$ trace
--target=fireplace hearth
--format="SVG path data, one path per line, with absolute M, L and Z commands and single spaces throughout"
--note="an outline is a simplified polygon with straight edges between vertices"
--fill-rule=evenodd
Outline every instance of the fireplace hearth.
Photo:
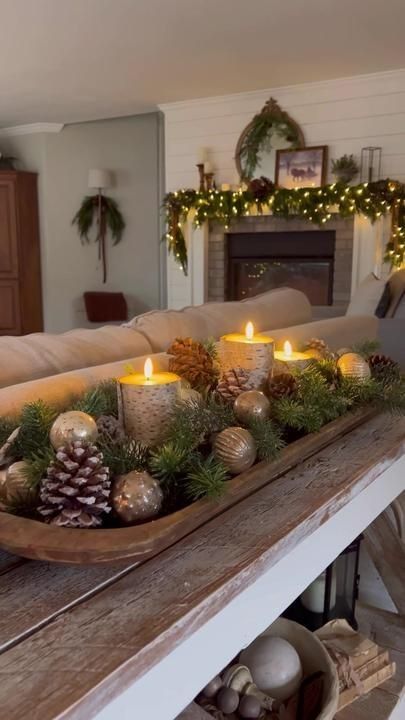
M 334 260 L 335 252 L 335 231 L 319 231 L 309 230 L 297 232 L 228 233 L 225 240 L 227 251 L 227 261 L 228 273 L 226 299 L 233 300 L 241 300 L 278 287 L 292 287 L 305 293 L 313 306 L 333 305 Z
M 247 298 L 273 288 L 288 286 L 303 291 L 309 298 L 319 317 L 327 317 L 331 314 L 343 314 L 350 299 L 352 275 L 354 222 L 352 218 L 344 219 L 334 216 L 325 227 L 317 227 L 299 218 L 282 219 L 269 215 L 245 217 L 235 222 L 226 232 L 221 224 L 211 224 L 209 231 L 208 252 L 208 300 L 213 301 L 234 300 Z

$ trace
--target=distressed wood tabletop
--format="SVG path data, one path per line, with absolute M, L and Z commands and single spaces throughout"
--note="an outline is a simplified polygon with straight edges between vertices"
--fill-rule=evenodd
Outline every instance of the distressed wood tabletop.
M 90 719 L 115 698 L 236 597 L 241 587 L 253 582 L 364 490 L 405 454 L 405 419 L 379 415 L 351 432 L 149 561 L 136 567 L 66 567 L 19 559 L 0 551 L 0 717 L 9 720 Z

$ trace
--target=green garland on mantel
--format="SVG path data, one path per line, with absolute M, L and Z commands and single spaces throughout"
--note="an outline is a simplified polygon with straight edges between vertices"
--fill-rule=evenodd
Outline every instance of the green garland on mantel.
M 261 214 L 270 210 L 273 216 L 282 218 L 299 217 L 319 226 L 327 223 L 335 214 L 344 219 L 360 213 L 374 222 L 380 217 L 392 212 L 393 220 L 391 239 L 386 248 L 385 259 L 395 267 L 401 267 L 405 260 L 405 184 L 388 179 L 353 186 L 338 182 L 317 188 L 298 188 L 292 189 L 276 188 L 272 182 L 264 178 L 252 181 L 246 190 L 229 191 L 184 189 L 166 194 L 163 205 L 166 213 L 167 231 L 164 237 L 169 249 L 187 276 L 187 248 L 182 226 L 192 210 L 194 226 L 198 227 L 207 221 L 221 222 L 227 230 L 233 220 L 255 213 Z

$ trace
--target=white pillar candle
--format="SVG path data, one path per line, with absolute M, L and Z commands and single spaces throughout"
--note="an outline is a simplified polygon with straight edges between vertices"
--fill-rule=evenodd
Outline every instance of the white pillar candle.
M 205 164 L 207 157 L 207 148 L 205 147 L 200 147 L 198 148 L 197 157 L 197 164 Z
M 152 361 L 149 357 L 145 362 L 144 373 L 136 373 L 120 378 L 118 387 L 120 412 L 125 430 L 130 437 L 147 446 L 156 445 L 164 442 L 174 407 L 179 397 L 181 377 L 173 373 L 165 372 L 153 373 Z
M 309 611 L 316 613 L 323 613 L 324 609 L 325 592 L 326 584 L 326 570 L 312 582 L 300 597 L 302 605 Z M 330 599 L 329 607 L 332 609 L 336 606 L 336 600 L 337 588 L 335 567 L 333 568 L 332 577 Z
M 213 172 L 213 167 L 211 162 L 209 161 L 205 161 L 204 166 L 204 171 L 207 175 L 208 174 Z
M 225 372 L 231 369 L 240 368 L 249 372 L 251 381 L 254 387 L 260 387 L 267 378 L 272 369 L 274 350 L 274 343 L 273 339 L 267 336 L 254 333 L 254 325 L 249 321 L 246 326 L 244 334 L 238 333 L 229 334 L 221 337 L 219 345 L 219 359 L 221 372 Z

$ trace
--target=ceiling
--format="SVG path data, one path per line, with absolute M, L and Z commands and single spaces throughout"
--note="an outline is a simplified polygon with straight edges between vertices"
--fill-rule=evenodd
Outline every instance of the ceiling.
M 40 122 L 73 122 L 153 111 L 159 103 L 266 88 L 405 67 L 405 46 L 403 35 L 405 16 L 405 0 L 229 0 L 0 0 L 1 35 L 0 52 L 0 126 Z

